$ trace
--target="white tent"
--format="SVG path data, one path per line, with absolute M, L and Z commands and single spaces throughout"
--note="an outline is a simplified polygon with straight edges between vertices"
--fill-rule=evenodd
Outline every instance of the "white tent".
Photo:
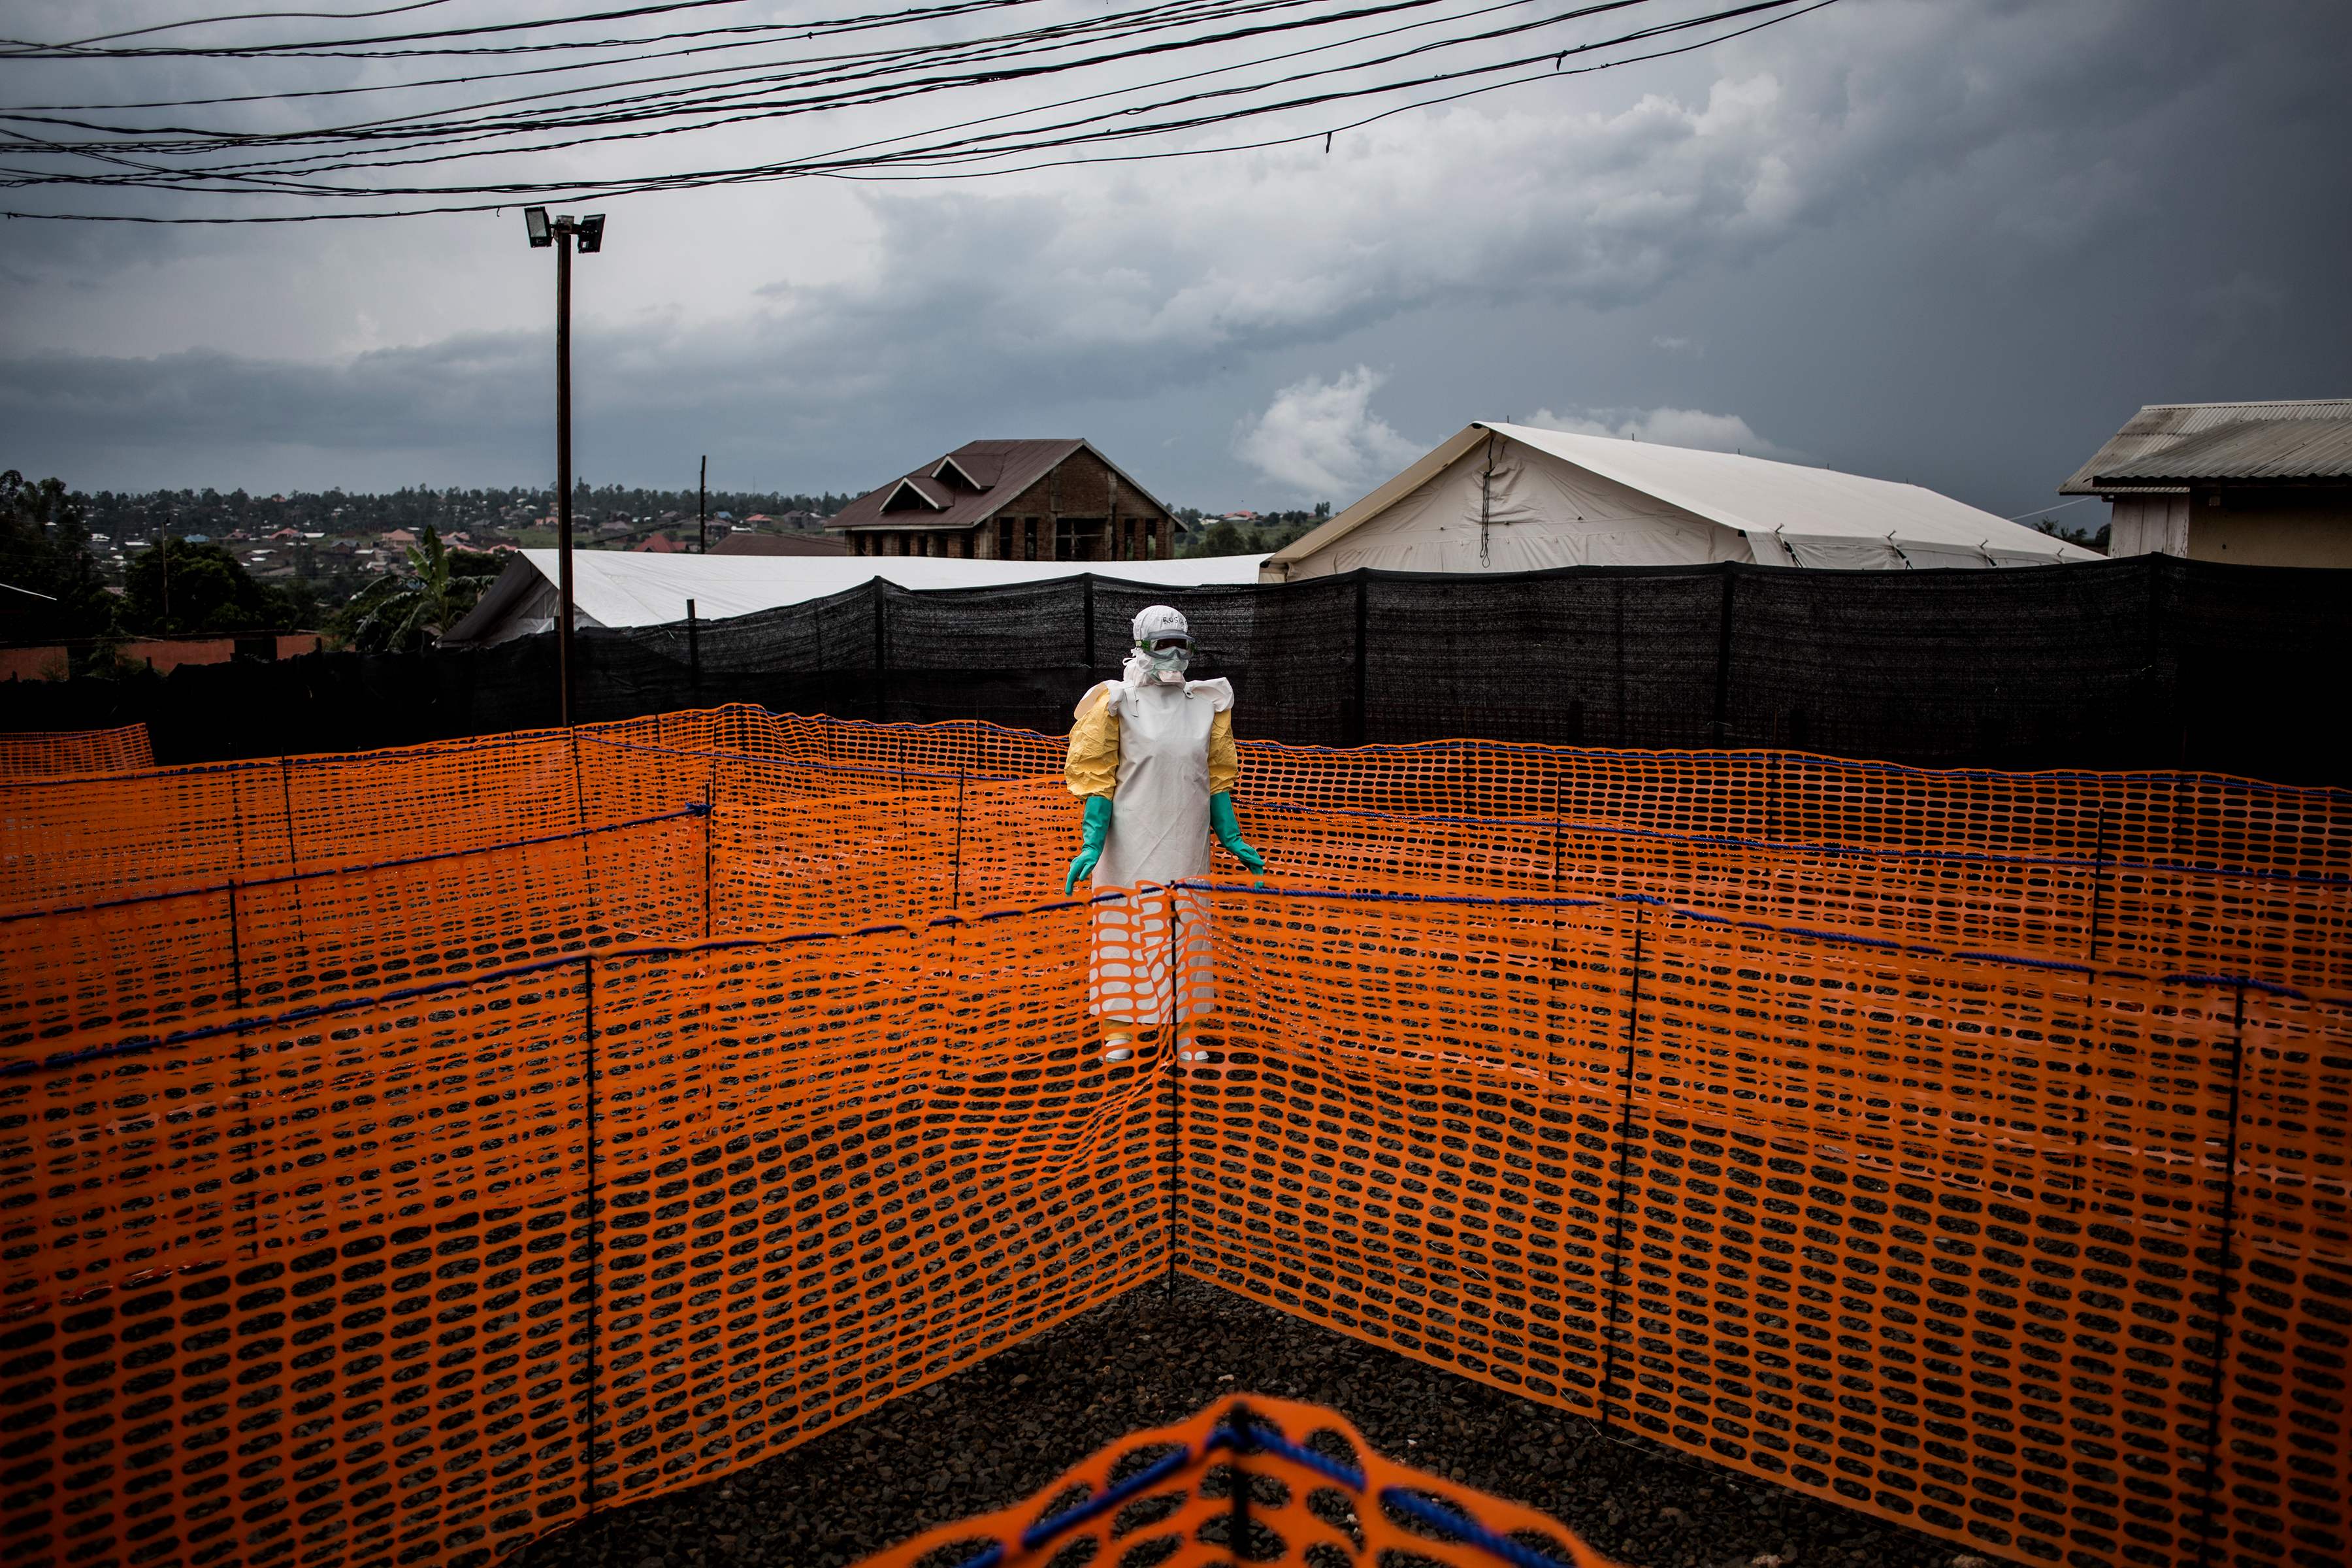
M 1511 572 L 1580 565 L 1661 565 L 1734 561 L 1810 568 L 1888 569 L 2009 566 L 2098 559 L 2090 552 L 1920 487 L 1755 458 L 1503 424 L 1474 424 L 1332 520 L 1270 557 L 1264 576 L 1276 583 L 1370 567 L 1412 571 Z
M 1259 554 L 1156 561 L 1027 563 L 926 557 L 705 555 L 578 550 L 574 552 L 575 626 L 622 628 L 684 621 L 689 599 L 702 620 L 721 619 L 837 595 L 878 577 L 905 588 L 925 590 L 997 586 L 1071 577 L 1092 572 L 1102 579 L 1170 587 L 1255 583 L 1266 556 Z M 489 646 L 551 628 L 557 606 L 558 552 L 551 550 L 517 551 L 477 605 L 452 628 L 445 644 Z

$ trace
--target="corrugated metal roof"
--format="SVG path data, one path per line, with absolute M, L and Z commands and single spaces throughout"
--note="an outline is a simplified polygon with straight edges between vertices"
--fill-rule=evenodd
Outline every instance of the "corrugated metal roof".
M 2140 458 L 2099 469 L 2094 479 L 2101 484 L 2189 483 L 2221 479 L 2277 481 L 2352 478 L 2352 415 L 2338 420 L 2292 419 L 2254 421 L 2204 432 Z
M 2257 478 L 2267 479 L 2336 477 L 2351 472 L 2338 456 L 2335 467 L 2291 474 L 2242 472 L 2227 467 L 2185 475 L 2175 454 L 2193 443 L 2212 454 L 2196 462 L 2262 461 L 2314 462 L 2325 458 L 2292 458 L 2293 434 L 2258 435 L 2250 431 L 2248 447 L 2234 458 L 2232 442 L 2221 438 L 2210 449 L 2205 443 L 2242 428 L 2271 429 L 2285 426 L 2352 429 L 2352 399 L 2145 405 L 2058 489 L 2061 494 L 2094 494 L 2115 489 L 2179 489 L 2190 479 Z
M 971 442 L 858 498 L 825 522 L 828 530 L 879 529 L 968 529 L 989 518 L 1076 451 L 1093 448 L 1082 438 L 982 440 Z M 1102 459 L 1126 486 L 1155 508 L 1168 510 L 1113 464 Z M 886 510 L 903 487 L 913 497 Z
M 913 590 L 955 589 L 1038 583 L 1091 574 L 1103 581 L 1172 588 L 1255 583 L 1266 556 L 1260 554 L 1148 561 L 1026 563 L 933 557 L 681 555 L 589 550 L 574 552 L 575 606 L 581 626 L 634 627 L 682 621 L 690 599 L 707 622 L 830 596 L 877 578 Z M 553 550 L 514 551 L 501 574 L 444 639 L 447 645 L 492 644 L 546 629 L 553 616 L 560 558 Z

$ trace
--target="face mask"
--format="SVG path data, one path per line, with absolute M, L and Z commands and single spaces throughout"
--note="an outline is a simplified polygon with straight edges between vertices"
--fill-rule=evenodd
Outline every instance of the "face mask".
M 1190 657 L 1188 649 L 1179 648 L 1150 651 L 1148 655 L 1150 675 L 1153 679 L 1169 684 L 1180 684 L 1184 680 Z

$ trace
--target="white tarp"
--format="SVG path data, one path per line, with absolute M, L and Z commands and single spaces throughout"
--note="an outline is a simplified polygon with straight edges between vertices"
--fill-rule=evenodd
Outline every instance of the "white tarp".
M 709 555 L 574 550 L 575 626 L 623 628 L 683 622 L 691 599 L 699 619 L 717 620 L 830 596 L 879 577 L 903 588 L 927 590 L 997 586 L 1094 574 L 1103 579 L 1172 587 L 1256 583 L 1265 556 L 1260 554 L 1157 561 L 1024 563 L 915 557 Z M 453 628 L 446 643 L 491 645 L 551 628 L 557 599 L 558 552 L 551 550 L 518 551 L 478 605 Z
M 1410 492 L 1383 500 L 1379 493 L 1272 558 L 1268 576 L 1278 581 L 1371 567 L 1394 570 L 1512 572 L 1566 566 L 1698 564 L 1727 560 L 1811 568 L 1885 569 L 2007 566 L 2096 559 L 2095 554 L 1920 487 L 1766 459 L 1507 425 L 1475 426 L 1447 444 L 1460 452 Z

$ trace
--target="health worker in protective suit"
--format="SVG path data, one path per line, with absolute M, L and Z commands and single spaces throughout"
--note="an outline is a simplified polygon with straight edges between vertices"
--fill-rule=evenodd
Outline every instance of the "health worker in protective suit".
M 1265 858 L 1241 837 L 1232 793 L 1240 774 L 1232 726 L 1234 694 L 1229 680 L 1186 678 L 1193 644 L 1185 617 L 1172 606 L 1152 605 L 1134 617 L 1134 645 L 1118 679 L 1097 684 L 1079 702 L 1069 741 L 1065 777 L 1071 793 L 1084 800 L 1083 847 L 1068 867 L 1065 892 L 1088 876 L 1097 893 L 1117 890 L 1123 896 L 1097 902 L 1090 981 L 1092 1009 L 1104 1021 L 1106 1062 L 1127 1061 L 1138 1029 L 1181 1022 L 1214 1005 L 1205 984 L 1209 909 L 1197 890 L 1142 891 L 1207 878 L 1213 837 L 1254 873 L 1264 869 Z M 1179 921 L 1177 961 L 1191 978 L 1179 989 L 1171 972 L 1170 919 Z

